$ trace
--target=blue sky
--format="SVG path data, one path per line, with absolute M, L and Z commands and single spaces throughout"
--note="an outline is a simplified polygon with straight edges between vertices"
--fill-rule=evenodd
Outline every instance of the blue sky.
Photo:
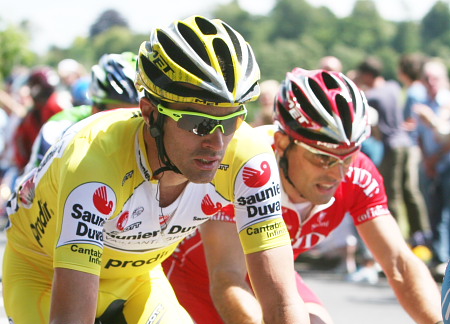
M 66 47 L 70 45 L 77 36 L 87 36 L 89 28 L 105 9 L 116 9 L 127 19 L 130 26 L 135 32 L 149 33 L 152 28 L 166 25 L 176 19 L 182 19 L 193 14 L 199 14 L 208 15 L 212 8 L 220 4 L 228 3 L 232 0 L 165 0 L 161 1 L 151 0 L 79 0 L 75 1 L 55 0 L 44 0 L 23 2 L 14 0 L 2 0 L 0 4 L 0 30 L 8 23 L 18 23 L 25 18 L 32 22 L 32 48 L 42 54 L 51 45 Z M 382 16 L 390 20 L 419 19 L 429 10 L 436 0 L 373 0 Z M 356 0 L 306 0 L 315 6 L 327 6 L 337 15 L 341 17 L 348 15 L 353 7 Z M 238 0 L 241 6 L 245 9 L 262 15 L 271 8 L 275 0 Z

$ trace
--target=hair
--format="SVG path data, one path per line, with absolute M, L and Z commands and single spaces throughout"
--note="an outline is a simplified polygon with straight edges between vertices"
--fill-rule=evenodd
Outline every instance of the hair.
M 340 60 L 337 57 L 333 56 L 324 56 L 326 57 L 322 57 L 319 64 L 321 69 L 329 71 L 342 72 L 342 64 Z
M 405 54 L 401 56 L 399 63 L 399 67 L 400 71 L 413 81 L 420 80 L 422 76 L 423 67 L 426 61 L 426 57 L 419 53 L 413 53 L 411 54 Z
M 378 58 L 374 57 L 368 57 L 358 66 L 358 70 L 359 72 L 369 74 L 375 77 L 381 76 L 383 71 L 383 64 Z

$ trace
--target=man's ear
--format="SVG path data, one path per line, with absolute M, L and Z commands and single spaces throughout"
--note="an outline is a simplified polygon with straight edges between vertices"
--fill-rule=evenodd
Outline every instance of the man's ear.
M 150 117 L 152 113 L 156 110 L 156 107 L 148 98 L 144 97 L 140 99 L 140 107 L 144 120 L 148 127 L 149 125 L 150 127 Z
M 284 155 L 284 152 L 289 145 L 290 144 L 290 140 L 289 136 L 284 133 L 280 131 L 276 131 L 274 135 L 274 143 L 276 151 L 279 152 L 279 155 L 282 156 Z

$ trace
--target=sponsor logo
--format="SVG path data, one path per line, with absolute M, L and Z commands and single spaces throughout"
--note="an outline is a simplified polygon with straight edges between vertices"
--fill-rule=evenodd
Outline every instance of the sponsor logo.
M 153 56 L 151 59 L 152 63 L 159 67 L 164 73 L 166 73 L 170 72 L 174 73 L 174 71 L 166 61 L 161 57 L 159 52 L 155 50 L 153 52 Z
M 129 217 L 129 213 L 130 212 L 126 211 L 125 212 L 121 214 L 118 218 L 118 220 L 116 224 L 116 228 L 120 231 L 123 231 L 125 227 L 127 224 Z
M 114 268 L 140 267 L 146 265 L 151 264 L 161 259 L 169 253 L 167 251 L 163 251 L 152 258 L 145 260 L 127 260 L 121 261 L 123 260 L 110 259 L 106 262 L 105 269 Z
M 107 190 L 106 186 L 101 186 L 101 187 L 97 189 L 94 193 L 93 198 L 93 202 L 96 209 L 101 213 L 105 215 L 109 215 L 113 209 L 114 205 L 113 201 L 109 200 L 108 199 Z
M 339 145 L 337 144 L 329 143 L 325 142 L 317 141 L 317 144 L 328 148 L 335 149 L 339 147 Z
M 114 239 L 119 240 L 134 240 L 147 239 L 152 237 L 156 237 L 158 235 L 159 229 L 155 231 L 142 233 L 143 232 L 138 232 L 137 234 L 125 235 L 123 233 L 119 232 L 113 232 L 107 233 L 107 236 Z
M 257 227 L 253 227 L 253 226 L 247 228 L 246 231 L 247 235 L 261 235 L 265 234 L 268 238 L 272 238 L 283 234 L 286 233 L 287 230 L 283 222 L 280 221 L 273 224 L 266 225 Z
M 362 188 L 366 196 L 371 197 L 380 192 L 380 187 L 378 182 L 368 170 L 363 169 L 355 167 L 351 167 L 348 174 L 352 179 L 352 183 Z
M 329 225 L 329 221 L 324 221 L 325 216 L 326 218 L 327 213 L 325 212 L 320 212 L 317 218 L 317 223 L 313 223 L 311 226 L 311 227 L 313 230 L 319 227 L 328 227 Z
M 281 192 L 279 183 L 275 184 L 276 183 L 272 182 L 272 186 L 268 188 L 258 192 L 256 194 L 247 196 L 248 197 L 239 197 L 237 200 L 238 204 L 243 206 L 248 205 L 252 205 L 267 200 L 280 194 Z
M 159 314 L 164 310 L 164 306 L 162 304 L 158 304 L 154 310 L 153 311 L 149 319 L 146 324 L 152 324 L 157 322 L 155 322 L 157 319 Z
M 306 125 L 310 124 L 309 120 L 302 114 L 299 108 L 300 108 L 300 104 L 296 101 L 291 100 L 293 99 L 289 99 L 288 103 L 289 107 L 289 112 L 291 116 L 301 124 Z
M 247 206 L 248 217 L 253 217 L 257 215 L 262 216 L 272 215 L 281 210 L 281 206 L 280 202 L 277 201 L 277 202 L 261 206 Z
M 92 228 L 87 224 L 93 224 L 99 228 L 104 225 L 106 219 L 101 216 L 92 213 L 84 209 L 82 205 L 78 204 L 73 204 L 71 216 L 75 219 L 82 220 L 77 223 L 76 234 L 78 236 L 86 237 L 100 241 L 103 241 L 103 234 L 102 230 L 97 230 Z
M 229 165 L 227 164 L 220 164 L 218 169 L 220 170 L 227 171 L 229 169 Z
M 210 217 L 198 217 L 194 216 L 193 219 L 195 221 L 204 221 L 210 219 Z
M 129 172 L 124 176 L 124 177 L 122 181 L 122 186 L 123 186 L 125 182 L 129 179 L 131 179 L 134 174 L 134 170 L 133 170 Z
M 133 211 L 132 216 L 133 219 L 139 216 L 144 210 L 144 208 L 143 207 L 139 207 L 137 208 Z
M 269 164 L 267 161 L 263 161 L 260 166 L 262 170 L 262 171 L 257 170 L 249 167 L 244 167 L 243 172 L 243 178 L 244 182 L 248 187 L 255 188 L 261 187 L 265 185 L 269 180 L 271 176 L 271 172 Z
M 86 249 L 74 244 L 70 246 L 71 251 L 77 253 L 90 256 L 89 257 L 89 262 L 100 265 L 101 264 L 101 260 L 102 254 L 100 251 L 90 248 Z
M 316 245 L 326 238 L 326 235 L 320 233 L 314 232 L 300 236 L 297 241 L 292 245 L 294 249 L 302 247 L 304 249 L 309 249 Z
M 32 204 L 35 197 L 35 181 L 36 168 L 34 171 L 29 174 L 27 179 L 20 187 L 18 191 L 18 196 L 21 203 L 24 207 L 29 208 L 30 208 Z
M 57 245 L 58 246 L 83 242 L 88 242 L 103 248 L 103 228 L 107 219 L 113 214 L 116 207 L 116 197 L 114 192 L 110 187 L 103 183 L 94 182 L 90 182 L 77 186 L 69 195 L 64 206 L 64 220 Z
M 200 98 L 195 98 L 194 101 L 195 103 L 199 103 L 205 105 L 212 106 L 216 106 L 220 103 L 214 101 L 210 101 Z
M 143 162 L 142 159 L 141 151 L 139 149 L 138 151 L 138 156 L 139 166 L 141 170 L 144 175 L 145 179 L 148 181 L 150 181 L 150 177 L 151 178 L 149 170 L 145 167 Z
M 390 211 L 386 208 L 383 206 L 379 205 L 368 209 L 365 214 L 361 215 L 358 217 L 357 218 L 358 222 L 362 222 L 375 218 L 379 216 L 382 216 L 390 214 Z
M 218 202 L 214 204 L 210 196 L 208 194 L 202 199 L 201 208 L 203 212 L 203 213 L 209 216 L 213 215 L 219 212 L 232 216 L 234 216 L 235 213 L 233 204 L 229 204 L 225 206 L 224 206 L 219 202 Z
M 48 224 L 52 217 L 52 214 L 48 208 L 47 203 L 48 202 L 43 202 L 40 200 L 38 200 L 39 211 L 38 216 L 33 224 L 30 224 L 31 230 L 38 244 L 42 247 L 43 247 L 41 240 Z
M 123 232 L 125 232 L 135 229 L 139 228 L 142 223 L 143 222 L 139 221 L 137 222 L 136 222 L 124 228 Z
M 196 229 L 196 226 L 183 227 L 179 225 L 173 225 L 168 232 L 168 234 L 169 234 L 188 233 L 189 232 Z

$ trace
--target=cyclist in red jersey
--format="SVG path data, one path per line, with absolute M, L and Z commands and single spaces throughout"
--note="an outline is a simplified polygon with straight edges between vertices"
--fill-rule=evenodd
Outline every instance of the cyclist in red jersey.
M 295 257 L 317 245 L 336 229 L 347 213 L 351 214 L 359 233 L 383 269 L 401 305 L 417 323 L 436 323 L 441 321 L 439 291 L 425 264 L 414 255 L 405 242 L 396 222 L 388 210 L 383 180 L 372 161 L 360 151 L 361 144 L 370 134 L 367 114 L 368 106 L 365 97 L 352 81 L 340 73 L 321 70 L 309 71 L 297 68 L 287 74 L 275 101 L 275 111 L 276 125 L 258 127 L 262 138 L 271 142 L 276 153 L 281 176 L 283 216 L 288 228 Z M 261 314 L 246 277 L 246 269 L 233 224 L 234 220 L 233 211 L 222 210 L 203 226 L 201 230 L 183 241 L 172 256 L 164 262 L 164 268 L 181 304 L 185 307 L 198 324 L 215 323 L 261 323 Z M 331 317 L 318 297 L 305 283 L 297 272 L 297 287 L 309 311 L 311 323 L 332 323 Z M 208 226 L 209 232 L 203 231 Z

